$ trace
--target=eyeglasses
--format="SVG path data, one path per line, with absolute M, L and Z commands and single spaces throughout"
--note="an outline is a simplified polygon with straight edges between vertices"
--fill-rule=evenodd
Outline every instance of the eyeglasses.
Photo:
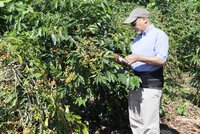
M 136 20 L 131 23 L 131 27 L 132 25 L 134 27 L 136 24 L 139 18 L 139 16 Z

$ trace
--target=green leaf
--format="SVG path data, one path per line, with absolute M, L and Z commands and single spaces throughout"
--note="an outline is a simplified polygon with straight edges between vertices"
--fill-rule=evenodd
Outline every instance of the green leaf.
M 23 61 L 21 56 L 19 54 L 18 56 L 18 60 L 21 65 Z
M 76 99 L 76 104 L 80 105 L 78 106 L 84 105 L 85 107 L 86 103 L 86 100 L 84 99 L 81 98 L 83 97 L 80 97 Z
M 1 98 L 6 95 L 6 92 L 4 91 L 0 91 L 0 98 Z
M 84 125 L 83 132 L 82 130 L 83 134 L 89 134 L 88 128 L 85 126 Z
M 45 126 L 48 126 L 49 124 L 49 118 L 46 117 L 45 120 Z
M 12 107 L 16 106 L 17 100 L 18 102 L 18 98 L 19 97 L 15 96 L 12 101 L 11 103 L 11 107 Z
M 4 1 L 0 1 L 0 7 L 4 7 L 5 5 L 5 3 L 7 3 L 13 0 L 2 0 Z
M 4 100 L 5 104 L 9 105 L 10 107 L 14 107 L 16 105 L 18 98 L 17 99 L 17 95 L 15 92 L 14 94 L 7 96 L 8 97 Z
M 38 79 L 39 78 L 43 75 L 40 73 L 36 73 L 35 72 L 34 77 Z
M 130 76 L 130 82 L 129 83 L 131 88 L 139 87 L 140 85 L 141 79 L 136 76 L 132 76 L 131 78 Z
M 128 77 L 125 75 L 121 73 L 117 74 L 118 76 L 119 81 L 120 81 L 124 84 L 126 84 L 127 80 Z
M 10 103 L 14 98 L 16 96 L 12 94 L 13 95 L 9 95 L 4 101 L 6 104 Z
M 5 1 L 0 1 L 0 7 L 4 7 L 4 5 Z

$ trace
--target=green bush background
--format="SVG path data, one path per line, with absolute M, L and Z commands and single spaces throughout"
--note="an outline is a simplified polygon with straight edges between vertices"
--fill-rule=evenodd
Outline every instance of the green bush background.
M 180 110 L 183 103 L 188 100 L 199 106 L 200 72 L 200 33 L 199 35 L 200 19 L 199 13 L 200 9 L 200 2 L 196 0 L 166 0 L 162 1 L 151 0 L 147 1 L 141 0 L 120 0 L 86 0 L 24 0 L 4 0 L 0 2 L 0 51 L 1 55 L 0 72 L 0 132 L 17 133 L 15 132 L 34 133 L 89 133 L 95 125 L 105 124 L 115 128 L 123 128 L 128 126 L 127 103 L 127 99 L 128 91 L 139 85 L 139 79 L 133 75 L 131 70 L 121 65 L 116 64 L 113 60 L 114 53 L 125 55 L 130 54 L 129 45 L 136 35 L 132 31 L 131 27 L 122 25 L 122 23 L 134 7 L 139 6 L 145 6 L 151 13 L 151 19 L 155 26 L 162 29 L 169 35 L 170 41 L 169 59 L 165 69 L 165 81 L 162 116 L 167 113 L 164 109 L 165 105 L 169 104 L 171 100 L 182 102 L 176 111 L 180 114 L 185 114 L 184 109 Z M 190 79 L 186 80 L 183 74 L 188 74 Z M 186 88 L 185 83 L 188 84 Z

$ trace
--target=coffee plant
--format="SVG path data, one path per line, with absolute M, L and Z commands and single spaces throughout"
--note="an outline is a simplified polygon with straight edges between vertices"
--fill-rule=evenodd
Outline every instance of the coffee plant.
M 86 113 L 92 111 L 86 111 L 91 107 L 100 105 L 104 105 L 104 111 L 95 114 L 101 119 L 106 121 L 110 119 L 110 114 L 117 115 L 113 108 L 122 105 L 120 101 L 125 99 L 128 89 L 139 85 L 139 79 L 128 69 L 114 62 L 113 57 L 115 53 L 126 52 L 126 46 L 122 44 L 122 35 L 118 34 L 112 25 L 112 20 L 116 15 L 112 12 L 115 7 L 110 3 L 106 1 L 91 0 L 91 1 L 54 0 L 49 2 L 41 0 L 31 1 L 27 0 L 21 1 L 10 0 L 1 2 L 1 20 L 3 25 L 1 39 L 1 51 L 2 55 L 1 70 L 1 110 L 0 123 L 1 132 L 18 132 L 43 133 L 89 133 L 88 126 L 91 122 Z M 90 104 L 92 99 L 94 104 Z

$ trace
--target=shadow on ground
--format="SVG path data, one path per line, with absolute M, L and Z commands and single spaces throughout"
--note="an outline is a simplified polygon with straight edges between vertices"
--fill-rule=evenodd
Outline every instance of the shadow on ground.
M 130 128 L 126 128 L 122 130 L 111 130 L 111 129 L 106 127 L 104 128 L 100 127 L 97 131 L 93 132 L 90 133 L 95 134 L 132 134 L 131 130 Z M 174 129 L 169 127 L 168 125 L 164 124 L 160 124 L 161 133 L 159 134 L 180 134 L 180 132 L 179 132 Z
M 180 132 L 179 132 L 174 129 L 169 127 L 168 125 L 164 124 L 160 124 L 161 132 L 161 134 L 180 134 Z

